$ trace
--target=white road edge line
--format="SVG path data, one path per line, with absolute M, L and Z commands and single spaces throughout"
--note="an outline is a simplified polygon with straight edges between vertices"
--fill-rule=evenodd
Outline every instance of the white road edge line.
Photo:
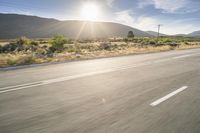
M 33 84 L 35 85 L 24 86 L 16 88 L 14 88 L 6 90 L 2 90 L 1 89 L 0 94 L 3 93 L 14 91 L 20 90 L 33 87 L 40 86 L 44 84 Z
M 128 66 L 119 68 L 115 68 L 102 71 L 91 72 L 89 73 L 84 73 L 82 74 L 69 76 L 63 77 L 52 79 L 44 80 L 37 82 L 28 83 L 24 84 L 11 86 L 5 87 L 0 88 L 0 94 L 3 93 L 14 91 L 20 90 L 33 87 L 39 86 L 46 85 L 54 83 L 66 81 L 80 78 L 92 76 L 94 75 L 107 73 L 116 71 L 125 70 L 131 68 L 138 67 L 134 65 L 132 66 Z M 146 62 L 144 65 L 147 64 Z
M 167 100 L 173 96 L 183 91 L 188 88 L 188 86 L 184 86 L 176 90 L 161 98 L 151 103 L 151 104 L 149 105 L 153 107 L 158 105 L 163 102 Z
M 4 90 L 12 89 L 22 87 L 34 85 L 43 83 L 41 82 L 33 82 L 29 83 L 23 84 L 11 86 L 0 88 L 0 92 Z
M 174 57 L 172 58 L 175 59 L 186 58 L 187 57 L 199 55 L 199 53 L 193 53 L 195 54 L 190 54 L 182 55 Z

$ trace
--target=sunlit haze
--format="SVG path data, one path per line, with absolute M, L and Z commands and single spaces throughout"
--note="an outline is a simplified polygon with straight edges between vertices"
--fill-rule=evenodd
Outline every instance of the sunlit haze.
M 94 3 L 85 3 L 82 8 L 81 10 L 81 14 L 84 20 L 88 20 L 93 21 L 97 20 L 97 18 L 99 14 L 99 7 Z

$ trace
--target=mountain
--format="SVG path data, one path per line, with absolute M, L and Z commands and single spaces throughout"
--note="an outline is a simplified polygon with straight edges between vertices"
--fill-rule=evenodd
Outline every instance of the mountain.
M 195 31 L 187 35 L 189 36 L 196 37 L 200 37 L 200 29 L 199 31 Z
M 1 39 L 5 39 L 16 38 L 22 36 L 26 36 L 32 38 L 47 38 L 57 34 L 61 34 L 68 37 L 73 38 L 95 38 L 116 37 L 123 37 L 127 36 L 128 32 L 129 31 L 133 31 L 136 37 L 137 36 L 148 37 L 152 36 L 143 31 L 124 25 L 116 23 L 108 22 L 97 22 L 75 21 L 71 20 L 67 21 L 60 21 L 55 19 L 43 18 L 35 16 L 31 16 L 14 14 L 1 14 L 0 12 L 0 37 Z
M 181 37 L 187 37 L 189 35 L 185 34 L 176 34 L 172 36 Z
M 199 31 L 195 31 L 191 33 L 187 34 L 177 34 L 173 36 L 176 36 L 189 37 L 200 37 L 200 29 Z
M 157 36 L 158 34 L 158 32 L 152 31 L 147 31 L 145 32 L 153 36 Z M 161 33 L 160 32 L 160 36 L 168 36 L 168 35 Z

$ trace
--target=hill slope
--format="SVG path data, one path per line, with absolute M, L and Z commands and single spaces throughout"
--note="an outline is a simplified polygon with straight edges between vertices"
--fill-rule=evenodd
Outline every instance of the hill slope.
M 158 34 L 158 32 L 152 31 L 147 31 L 145 32 L 153 36 L 157 36 Z M 168 36 L 168 35 L 161 33 L 160 32 L 160 36 Z
M 199 37 L 200 37 L 200 29 L 199 31 L 195 31 L 189 34 L 188 35 L 188 36 Z
M 146 36 L 144 37 L 152 36 L 147 33 L 143 31 L 127 26 L 120 24 L 108 22 L 96 22 L 74 21 L 61 21 L 54 19 L 42 18 L 34 16 L 30 16 L 13 14 L 0 14 L 0 38 L 5 39 L 10 38 L 14 38 L 22 36 L 26 36 L 32 38 L 44 38 L 51 37 L 56 34 L 62 34 L 68 37 L 73 38 L 94 38 L 115 37 L 125 37 L 130 30 L 134 32 L 135 36 Z

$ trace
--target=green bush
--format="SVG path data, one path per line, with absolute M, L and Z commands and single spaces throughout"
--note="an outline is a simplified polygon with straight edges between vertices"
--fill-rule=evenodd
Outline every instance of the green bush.
M 20 45 L 29 45 L 31 41 L 29 41 L 31 40 L 24 36 L 22 37 L 21 37 L 18 39 L 17 39 L 16 43 Z
M 36 46 L 40 45 L 39 44 L 39 42 L 35 41 L 31 41 L 31 43 L 29 44 Z
M 166 38 L 161 41 L 164 43 L 172 43 L 174 41 L 172 39 Z
M 7 64 L 11 66 L 13 66 L 17 64 L 17 60 L 13 59 L 7 59 Z
M 157 43 L 153 40 L 150 40 L 149 43 L 151 45 L 155 45 Z
M 64 37 L 65 36 L 60 35 L 56 35 L 58 36 L 54 36 L 49 42 L 52 46 L 54 48 L 57 50 L 62 50 L 63 46 L 64 48 L 64 43 L 65 45 L 68 41 L 69 40 Z
M 149 40 L 145 39 L 144 38 L 141 42 L 142 45 L 148 45 L 149 44 Z
M 186 41 L 184 41 L 185 46 L 186 45 L 188 45 L 190 44 Z

